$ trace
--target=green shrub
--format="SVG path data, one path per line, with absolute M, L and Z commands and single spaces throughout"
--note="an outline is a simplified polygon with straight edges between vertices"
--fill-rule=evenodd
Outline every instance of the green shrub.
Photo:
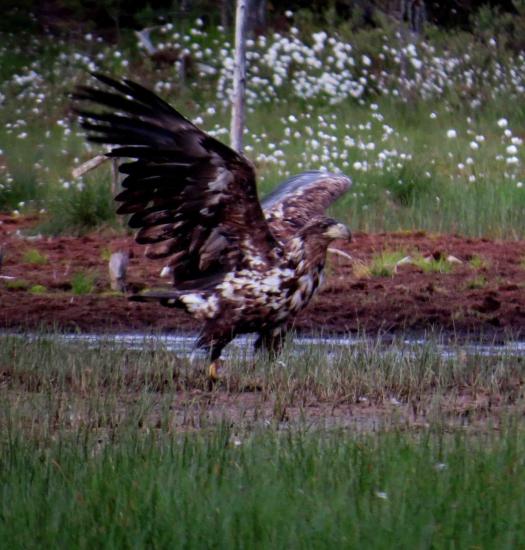
M 481 275 L 477 275 L 466 282 L 466 288 L 472 290 L 484 288 L 487 284 L 487 280 L 485 276 Z
M 55 197 L 50 200 L 46 219 L 36 230 L 46 234 L 57 235 L 66 233 L 79 235 L 87 232 L 102 225 L 113 225 L 117 221 L 115 212 L 116 206 L 111 195 L 109 179 L 102 174 L 89 178 L 86 184 L 79 187 L 75 185 L 67 189 L 58 190 Z
M 369 269 L 371 275 L 378 277 L 386 277 L 393 276 L 397 267 L 397 263 L 408 254 L 404 251 L 398 250 L 396 251 L 383 251 L 379 254 L 373 256 Z
M 95 288 L 96 278 L 95 274 L 87 272 L 79 272 L 74 274 L 71 281 L 72 291 L 74 294 L 79 295 L 89 294 L 93 292 Z
M 23 262 L 28 264 L 41 265 L 48 263 L 48 258 L 37 249 L 32 248 L 24 252 L 22 259 Z
M 33 294 L 42 294 L 46 292 L 47 290 L 47 288 L 45 286 L 36 284 L 38 285 L 34 285 L 28 290 Z
M 8 289 L 13 290 L 27 290 L 30 286 L 30 282 L 26 280 L 22 279 L 16 279 L 14 280 L 9 280 L 5 281 L 5 285 Z

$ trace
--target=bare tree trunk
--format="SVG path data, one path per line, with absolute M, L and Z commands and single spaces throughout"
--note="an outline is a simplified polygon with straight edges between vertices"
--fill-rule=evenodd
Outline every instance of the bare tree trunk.
M 400 5 L 399 31 L 400 49 L 400 78 L 401 84 L 400 89 L 403 100 L 408 101 L 409 91 L 406 84 L 408 76 L 408 58 L 406 52 L 406 48 L 411 44 L 417 42 L 426 20 L 426 8 L 424 0 L 401 0 Z
M 267 0 L 258 0 L 257 11 L 257 17 L 258 29 L 260 33 L 266 30 L 267 20 Z
M 407 39 L 405 25 L 405 16 L 407 12 L 407 0 L 401 0 L 399 26 L 400 64 L 400 91 L 403 99 L 407 101 L 407 91 L 406 87 L 407 71 L 407 58 L 405 49 L 407 45 Z
M 229 29 L 230 27 L 230 0 L 221 0 L 221 6 L 220 10 L 221 16 L 221 26 L 225 29 Z
M 415 33 L 419 35 L 423 31 L 427 16 L 425 0 L 420 0 L 418 1 L 414 1 L 412 5 L 411 19 L 411 23 L 412 29 Z
M 421 34 L 426 20 L 426 9 L 425 0 L 401 0 L 401 20 L 408 22 L 411 32 L 417 35 Z
M 250 35 L 263 33 L 266 29 L 267 0 L 249 0 L 247 7 L 248 16 L 247 17 L 247 34 Z
M 243 143 L 243 134 L 245 122 L 245 98 L 246 76 L 246 8 L 247 0 L 237 0 L 235 38 L 235 57 L 233 83 L 233 97 L 230 140 L 232 148 L 242 153 Z

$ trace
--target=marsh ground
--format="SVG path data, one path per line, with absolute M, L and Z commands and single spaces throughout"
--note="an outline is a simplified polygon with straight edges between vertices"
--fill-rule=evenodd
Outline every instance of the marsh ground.
M 302 332 L 348 333 L 354 331 L 398 333 L 409 331 L 416 333 L 433 329 L 465 336 L 471 335 L 502 338 L 509 334 L 519 337 L 525 325 L 525 241 L 464 238 L 454 235 L 438 235 L 421 232 L 372 234 L 356 233 L 353 243 L 342 248 L 352 259 L 330 255 L 326 283 L 318 296 L 297 320 L 296 329 Z M 5 215 L 0 217 L 0 246 L 5 250 L 1 275 L 15 278 L 0 280 L 0 326 L 10 329 L 48 327 L 64 330 L 100 331 L 111 330 L 151 330 L 155 331 L 196 329 L 197 325 L 184 313 L 155 305 L 129 303 L 123 294 L 110 293 L 107 264 L 110 253 L 117 250 L 129 251 L 131 256 L 128 278 L 130 290 L 167 284 L 159 275 L 163 264 L 143 259 L 141 247 L 134 243 L 132 237 L 110 230 L 94 232 L 82 237 L 60 237 L 24 238 L 18 233 L 37 223 L 35 219 Z
M 524 476 L 523 393 L 525 375 L 523 358 L 511 355 L 489 357 L 463 354 L 460 346 L 453 356 L 443 356 L 433 342 L 411 353 L 399 341 L 384 348 L 374 341 L 337 352 L 316 345 L 298 354 L 285 351 L 280 364 L 259 360 L 254 364 L 239 358 L 231 360 L 220 384 L 209 390 L 203 372 L 158 346 L 128 352 L 106 343 L 95 347 L 61 343 L 43 334 L 37 338 L 0 336 L 0 536 L 7 548 L 76 547 L 241 548 L 245 547 L 322 548 L 335 544 L 359 548 L 451 547 L 515 548 L 523 545 Z

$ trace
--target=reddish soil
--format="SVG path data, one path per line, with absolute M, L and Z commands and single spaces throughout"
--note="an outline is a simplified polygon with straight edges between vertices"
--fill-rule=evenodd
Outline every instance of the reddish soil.
M 454 235 L 431 235 L 420 232 L 382 234 L 355 234 L 353 243 L 338 247 L 352 256 L 353 262 L 338 256 L 330 256 L 326 283 L 315 299 L 296 321 L 296 328 L 302 332 L 343 333 L 357 331 L 372 333 L 421 332 L 432 329 L 463 336 L 496 338 L 511 334 L 523 337 L 525 330 L 525 241 L 508 241 L 464 238 Z M 31 239 L 19 235 L 36 222 L 35 218 L 17 218 L 0 214 L 0 246 L 4 256 L 0 276 L 14 279 L 0 278 L 0 328 L 19 329 L 50 327 L 66 330 L 98 331 L 119 330 L 195 330 L 199 325 L 182 312 L 152 304 L 130 303 L 124 296 L 109 292 L 107 253 L 127 249 L 131 255 L 127 281 L 131 290 L 138 290 L 146 286 L 161 286 L 165 280 L 158 278 L 163 263 L 143 259 L 142 248 L 134 243 L 132 237 L 108 232 L 90 234 L 86 236 Z M 381 251 L 396 251 L 436 258 L 454 256 L 462 263 L 452 263 L 448 273 L 428 272 L 412 264 L 400 265 L 391 276 L 372 276 L 364 269 Z M 92 274 L 97 282 L 92 294 L 76 295 L 71 290 L 72 278 L 77 273 Z M 36 250 L 45 258 L 44 263 L 30 263 L 26 252 Z M 42 285 L 41 293 L 35 293 L 35 285 Z

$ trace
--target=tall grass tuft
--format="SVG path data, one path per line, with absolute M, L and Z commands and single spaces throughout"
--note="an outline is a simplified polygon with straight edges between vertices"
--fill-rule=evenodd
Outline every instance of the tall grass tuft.
M 80 187 L 75 186 L 68 189 L 56 189 L 53 196 L 49 199 L 46 219 L 35 230 L 52 235 L 65 234 L 82 234 L 88 231 L 104 226 L 116 226 L 116 205 L 111 194 L 109 179 L 103 176 L 89 178 L 88 182 Z

